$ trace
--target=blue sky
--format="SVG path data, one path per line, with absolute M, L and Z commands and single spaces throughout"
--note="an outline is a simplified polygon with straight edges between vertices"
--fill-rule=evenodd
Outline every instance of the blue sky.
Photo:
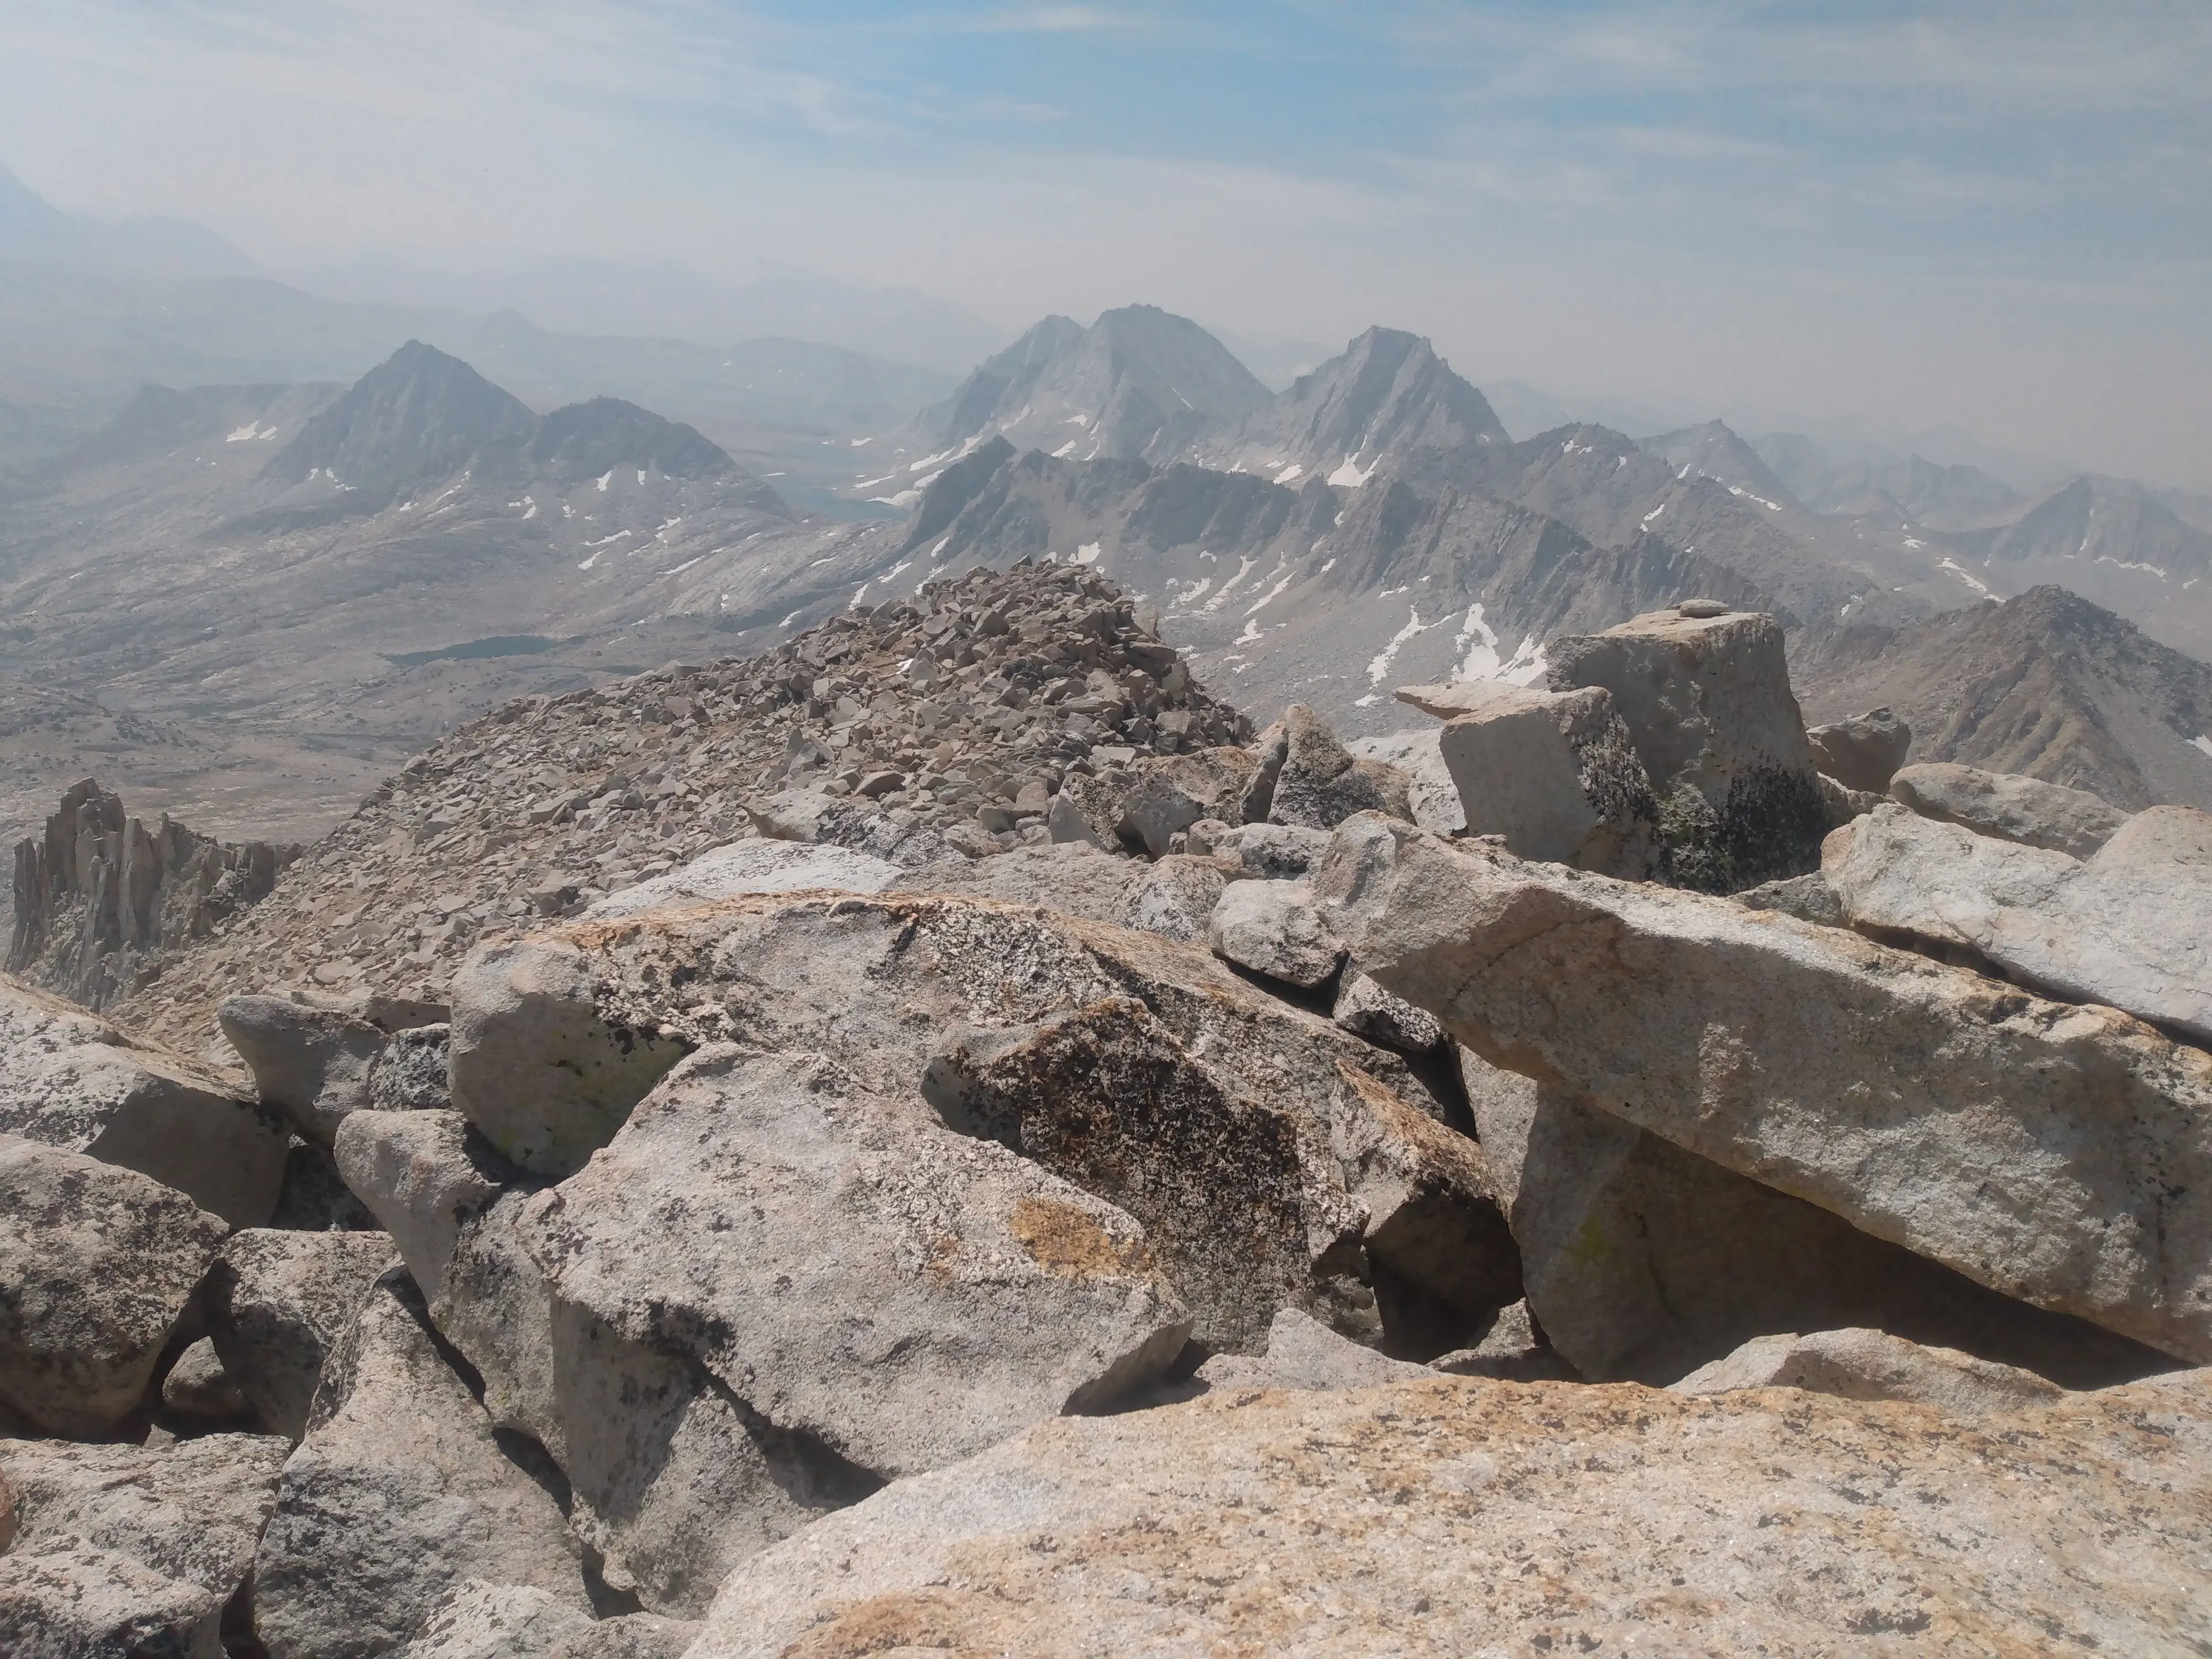
M 102 214 L 169 210 L 206 220 L 276 262 L 396 247 L 465 258 L 503 250 L 670 256 L 734 274 L 769 261 L 933 290 L 1010 325 L 1145 298 L 1245 331 L 1333 340 L 1379 320 L 1428 332 L 1466 373 L 1729 411 L 1858 413 L 1908 428 L 1955 422 L 2001 442 L 2212 489 L 2212 3 L 1758 4 L 1698 0 L 1530 4 L 942 5 L 332 0 L 306 6 L 236 0 L 10 0 L 0 15 L 0 158 L 58 204 Z

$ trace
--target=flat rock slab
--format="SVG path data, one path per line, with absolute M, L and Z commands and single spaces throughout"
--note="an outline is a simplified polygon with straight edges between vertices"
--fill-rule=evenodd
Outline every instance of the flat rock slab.
M 1919 816 L 1960 824 L 1979 834 L 2087 859 L 2114 835 L 2129 817 L 2094 794 L 2021 775 L 1995 773 L 1951 763 L 1925 763 L 1903 768 L 1893 775 L 1887 788 L 1895 799 Z
M 106 1431 L 131 1413 L 144 1397 L 164 1346 L 223 1242 L 228 1228 L 182 1194 L 137 1172 L 33 1142 L 0 1137 L 0 1403 L 47 1433 L 90 1437 Z
M 763 837 L 714 848 L 678 868 L 596 901 L 583 915 L 587 920 L 632 915 L 645 910 L 710 902 L 741 894 L 823 890 L 877 891 L 897 883 L 907 872 L 888 860 L 835 845 L 812 845 Z
M 2174 1044 L 2113 1010 L 2045 1004 L 2011 987 L 1827 928 L 1727 902 L 1467 853 L 1378 816 L 1347 826 L 1316 880 L 1363 967 L 1388 989 L 1436 1012 L 1450 1033 L 1494 1064 L 1540 1079 L 1705 1158 L 1812 1203 L 2007 1294 L 2101 1324 L 2188 1361 L 2212 1360 L 2212 1055 Z
M 277 1113 L 264 1109 L 224 1078 L 180 1054 L 134 1037 L 111 1022 L 5 975 L 0 975 L 0 1133 L 75 1152 L 143 1174 L 186 1194 L 197 1205 L 236 1226 L 265 1224 L 276 1206 L 285 1164 L 288 1129 Z
M 1742 1389 L 1788 1387 L 1854 1399 L 1911 1401 L 1935 1407 L 1960 1420 L 2010 1415 L 2024 1407 L 2051 1404 L 2064 1397 L 2059 1387 L 2031 1372 L 1983 1360 L 1955 1350 L 1923 1346 L 1880 1330 L 1850 1328 L 1802 1334 L 1782 1334 L 1759 1338 L 1672 1385 L 1672 1392 L 1697 1395 Z
M 2169 1358 L 2093 1323 L 2022 1303 L 1852 1225 L 1841 1216 L 1717 1164 L 1556 1089 L 1494 1067 L 1462 1048 L 1462 1065 L 1483 1150 L 1517 1242 L 1528 1304 L 1553 1346 L 1589 1381 L 1668 1384 L 1767 1334 L 1867 1325 L 2033 1370 L 2077 1389 L 2128 1381 L 2172 1368 Z
M 1969 951 L 2024 984 L 2067 1000 L 2106 1004 L 2166 1027 L 2201 1046 L 2212 1047 L 2212 815 L 2179 806 L 2155 807 L 2135 817 L 2084 863 L 2062 853 L 2001 840 L 1886 805 L 1831 840 L 1822 872 L 1851 924 L 1878 937 L 1897 935 Z
M 2020 1413 L 1996 1436 L 1917 1405 L 1753 1394 L 1688 1399 L 1638 1389 L 1448 1379 L 1346 1392 L 1219 1391 L 1188 1405 L 1115 1418 L 1046 1423 L 967 1463 L 894 1486 L 756 1559 L 724 1587 L 692 1659 L 912 1650 L 1161 1656 L 1577 1652 L 1984 1654 L 2075 1650 L 2186 1655 L 2212 1638 L 2203 1567 L 2212 1542 L 2212 1396 L 2197 1372 Z
M 860 1468 L 890 1476 L 937 1466 L 976 1450 L 1043 1416 L 1109 1402 L 1164 1370 L 1186 1340 L 1189 1320 L 1131 1218 L 996 1145 L 947 1131 L 921 1103 L 877 1097 L 818 1055 L 752 1056 L 720 1046 L 690 1059 L 638 1107 L 615 1140 L 577 1175 L 533 1200 L 531 1246 L 563 1301 L 586 1308 L 630 1340 L 695 1357 L 752 1409 L 781 1427 L 810 1435 Z

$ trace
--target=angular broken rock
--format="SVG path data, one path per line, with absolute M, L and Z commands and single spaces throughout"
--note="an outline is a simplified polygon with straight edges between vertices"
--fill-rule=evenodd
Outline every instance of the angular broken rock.
M 1228 880 L 1301 878 L 1327 853 L 1328 832 L 1300 827 L 1260 823 L 1231 828 L 1212 838 L 1206 855 Z
M 1216 747 L 1183 755 L 1157 757 L 1142 763 L 1136 781 L 1123 799 L 1117 830 L 1121 836 L 1140 841 L 1156 859 L 1168 853 L 1170 837 L 1201 819 L 1212 818 L 1233 823 L 1242 821 L 1242 803 L 1253 781 L 1259 762 L 1249 750 L 1231 747 Z
M 1316 908 L 1304 882 L 1248 880 L 1227 884 L 1208 921 L 1206 938 L 1216 955 L 1260 975 L 1305 990 L 1317 987 L 1334 977 L 1344 963 L 1345 950 L 1328 922 Z
M 1397 697 L 1447 720 L 1438 738 L 1440 757 L 1458 792 L 1468 833 L 1502 836 L 1508 848 L 1522 857 L 1567 863 L 1631 878 L 1647 878 L 1657 871 L 1657 811 L 1650 785 L 1608 691 L 1595 686 L 1562 694 L 1484 681 L 1441 686 L 1401 688 Z
M 906 872 L 899 865 L 840 846 L 811 845 L 764 837 L 738 842 L 707 852 L 678 868 L 601 899 L 583 912 L 587 921 L 623 916 L 657 908 L 711 902 L 741 893 L 782 892 L 817 889 L 875 891 L 896 884 Z
M 1419 828 L 1449 837 L 1467 829 L 1464 808 L 1456 786 L 1441 756 L 1439 727 L 1430 726 L 1413 730 L 1349 740 L 1346 747 L 1355 757 L 1393 765 L 1407 776 L 1413 820 Z
M 269 994 L 226 998 L 217 1012 L 223 1035 L 252 1074 L 261 1101 L 285 1111 L 304 1136 L 328 1146 L 346 1114 L 368 1106 L 371 1070 L 388 1036 L 377 1026 L 335 1009 L 313 1007 Z
M 2185 1359 L 2212 1359 L 2212 1055 L 2168 1042 L 2129 1017 L 2098 1007 L 2068 1007 L 1832 929 L 1710 898 L 1459 851 L 1410 827 L 1374 816 L 1346 826 L 1314 884 L 1363 967 L 1387 988 L 1435 1012 L 1449 1032 L 1492 1062 L 1529 1075 L 2013 1297 L 2090 1320 Z
M 2105 1386 L 2170 1368 L 2166 1357 L 2086 1322 L 2029 1306 L 1855 1228 L 1840 1217 L 1708 1161 L 1565 1094 L 1493 1066 L 1463 1048 L 1461 1061 L 1484 1153 L 1518 1243 L 1528 1302 L 1552 1346 L 1589 1381 L 1666 1384 L 1767 1333 L 1869 1325 L 2038 1371 L 2074 1389 Z
M 1360 1284 L 1362 1214 L 1330 1144 L 1338 1119 L 1369 1111 L 1347 1066 L 1428 1117 L 1443 1120 L 1449 1108 L 1407 1060 L 1252 986 L 1201 947 L 1123 928 L 983 900 L 886 892 L 878 896 L 764 896 L 605 924 L 572 924 L 512 948 L 588 964 L 576 980 L 579 1014 L 623 1028 L 667 1030 L 683 1044 L 739 1043 L 762 1053 L 823 1053 L 880 1096 L 915 1100 L 947 1048 L 973 1041 L 987 1050 L 1025 1040 L 1042 1025 L 1104 1001 L 1139 1000 L 1176 1048 L 1176 1066 L 1194 1066 L 1234 1109 L 1216 1121 L 1230 1133 L 1194 1137 L 1187 1145 L 1204 1163 L 1182 1177 L 1202 1187 L 1240 1184 L 1245 1166 L 1274 1172 L 1286 1151 L 1296 1175 L 1267 1175 L 1297 1204 L 1295 1237 L 1307 1266 L 1296 1304 L 1363 1302 L 1370 1322 L 1374 1303 Z M 1055 1170 L 1121 1210 L 1141 1203 L 1146 1164 L 1106 1157 Z M 1073 1079 L 1045 1080 L 1046 1098 L 1093 1101 L 1107 1143 L 1141 1134 L 1151 1109 Z M 568 1079 L 518 1044 L 514 1097 L 558 1093 Z M 1225 1228 L 1217 1247 L 1232 1256 L 1242 1243 Z M 1210 1213 L 1201 1202 L 1184 1219 L 1203 1228 Z
M 2212 920 L 2212 815 L 2182 806 L 2152 807 L 2130 820 L 2085 864 L 2064 854 L 1979 835 L 1887 804 L 1831 840 L 1822 873 L 1851 925 L 1877 938 L 1965 950 L 2019 982 L 2057 997 L 2114 1006 L 2212 1048 L 2212 930 L 2184 919 Z
M 562 1465 L 573 1492 L 570 1527 L 600 1556 L 605 1582 L 658 1613 L 697 1617 L 735 1565 L 827 1513 L 863 1498 L 881 1484 L 808 1437 L 777 1429 L 750 1409 L 697 1362 L 629 1340 L 582 1307 L 562 1301 L 552 1307 L 550 1349 L 555 1412 L 562 1427 Z
M 1851 1399 L 1910 1401 L 1933 1407 L 1952 1419 L 1965 1421 L 2016 1413 L 2023 1407 L 2051 1404 L 2065 1397 L 2063 1389 L 2032 1372 L 1977 1358 L 1954 1350 L 1919 1345 L 1877 1329 L 1848 1328 L 1801 1335 L 1784 1334 L 1758 1338 L 1671 1385 L 1671 1392 L 1693 1395 L 1759 1388 L 1791 1388 Z
M 1499 1310 L 1473 1346 L 1441 1355 L 1429 1362 L 1430 1369 L 1449 1374 L 1518 1382 L 1582 1380 L 1575 1370 L 1557 1352 L 1538 1330 L 1525 1297 Z
M 607 1024 L 592 1009 L 588 970 L 581 952 L 535 942 L 477 949 L 453 978 L 450 1079 L 453 1103 L 503 1155 L 524 1169 L 557 1179 L 574 1171 L 614 1135 L 629 1108 L 683 1056 L 686 1046 L 651 1027 Z
M 640 1612 L 601 1620 L 568 1636 L 547 1650 L 544 1659 L 683 1659 L 702 1628 L 695 1622 Z
M 1429 1373 L 1425 1366 L 1395 1359 L 1351 1340 L 1298 1310 L 1286 1308 L 1278 1312 L 1270 1326 L 1264 1358 L 1234 1353 L 1216 1355 L 1200 1367 L 1196 1378 L 1212 1389 L 1254 1388 L 1308 1390 L 1364 1388 L 1418 1379 Z
M 89 1438 L 109 1431 L 141 1403 L 162 1352 L 228 1231 L 182 1194 L 137 1172 L 33 1142 L 0 1137 L 0 1404 L 44 1432 Z
M 243 1415 L 248 1404 L 236 1383 L 229 1377 L 210 1339 L 203 1337 L 189 1345 L 173 1364 L 162 1382 L 161 1397 L 165 1412 L 173 1416 L 203 1423 L 222 1421 Z
M 1227 881 L 1212 860 L 1197 856 L 1170 854 L 1153 863 L 1130 899 L 1123 915 L 1108 919 L 1182 942 L 1204 939 Z
M 1806 735 L 1818 769 L 1848 789 L 1880 794 L 1888 790 L 1894 774 L 1903 764 L 1912 738 L 1911 726 L 1885 707 L 1844 720 L 1808 729 Z
M 29 1659 L 55 1656 L 219 1654 L 220 1612 L 247 1574 L 258 1532 L 271 1507 L 288 1443 L 270 1437 L 214 1433 L 159 1447 L 0 1438 L 0 1491 L 10 1490 L 16 1537 L 0 1561 L 0 1651 Z
M 139 1172 L 177 1190 L 235 1226 L 266 1222 L 276 1204 L 284 1167 L 288 1129 L 275 1114 L 258 1106 L 206 1068 L 151 1043 L 137 1041 L 104 1018 L 6 975 L 0 975 L 0 1134 L 15 1135 Z
M 410 1280 L 395 1272 L 377 1285 L 325 1369 L 307 1437 L 284 1465 L 276 1501 L 254 1559 L 257 1631 L 273 1659 L 345 1659 L 390 1650 L 413 1638 L 455 1587 L 468 1580 L 538 1589 L 587 1617 L 590 1610 L 575 1544 L 551 1495 L 503 1451 L 483 1411 L 441 1354 Z
M 1956 763 L 1925 763 L 1903 768 L 1891 780 L 1888 791 L 1896 800 L 1920 817 L 1962 825 L 1978 834 L 2066 854 L 2085 860 L 2114 835 L 2130 817 L 2094 794 L 2021 775 L 1994 773 Z
M 2184 1653 L 2203 1629 L 2203 1556 L 2212 1506 L 2212 1406 L 2201 1376 L 2141 1383 L 2021 1413 L 2000 1437 L 1912 1404 L 1802 1395 L 1784 1413 L 1756 1395 L 1688 1399 L 1643 1390 L 1439 1378 L 1370 1390 L 1217 1394 L 1171 1410 L 1045 1423 L 964 1464 L 898 1484 L 747 1563 L 719 1595 L 693 1659 L 897 1651 L 1168 1655 L 1545 1652 L 2039 1652 L 2057 1628 L 2100 1653 Z
M 370 1072 L 368 1109 L 386 1110 L 443 1110 L 450 1105 L 448 1083 L 450 1027 L 439 1023 L 394 1031 L 374 1062 Z
M 1364 973 L 1352 970 L 1342 975 L 1331 1016 L 1338 1025 L 1364 1038 L 1410 1054 L 1423 1054 L 1436 1048 L 1443 1039 L 1442 1030 L 1432 1015 L 1390 994 Z
M 296 1441 L 303 1435 L 325 1361 L 347 1332 L 376 1280 L 394 1261 L 392 1237 L 381 1232 L 246 1231 L 231 1236 L 209 1277 L 206 1296 L 210 1339 L 228 1378 L 255 1411 L 264 1429 Z
M 1106 1404 L 1159 1373 L 1184 1343 L 1190 1321 L 1130 1218 L 999 1146 L 947 1131 L 921 1102 L 878 1097 L 818 1055 L 757 1056 L 723 1045 L 692 1056 L 638 1106 L 617 1136 L 580 1172 L 532 1201 L 529 1244 L 562 1301 L 585 1308 L 629 1340 L 695 1358 L 770 1424 L 811 1437 L 860 1468 L 890 1476 L 934 1467 L 986 1445 L 1041 1416 Z
M 1319 716 L 1304 704 L 1291 704 L 1283 717 L 1285 757 L 1266 811 L 1267 822 L 1327 830 L 1360 811 L 1377 811 L 1411 822 L 1411 781 L 1404 772 L 1385 763 L 1354 758 Z
M 1642 615 L 1596 635 L 1559 637 L 1547 647 L 1552 690 L 1600 686 L 1609 691 L 1656 798 L 1672 881 L 1705 890 L 1730 891 L 1814 868 L 1828 819 L 1785 659 L 1783 630 L 1773 617 L 1754 612 L 1685 615 L 1677 608 Z

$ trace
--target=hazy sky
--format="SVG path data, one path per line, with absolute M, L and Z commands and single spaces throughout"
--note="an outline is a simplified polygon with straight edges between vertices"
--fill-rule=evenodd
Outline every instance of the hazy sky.
M 1817 3 L 1634 0 L 1634 3 L 1047 5 L 447 0 L 8 0 L 0 9 L 0 158 L 58 205 L 109 216 L 158 210 L 204 219 L 270 262 L 389 248 L 666 255 L 735 274 L 766 260 L 937 292 L 1011 325 L 1144 299 L 1243 331 L 1335 340 L 1376 321 L 1426 332 L 1465 374 L 1729 411 L 1860 413 L 1909 428 L 1956 422 L 1988 439 L 2157 480 L 2212 489 L 2212 3 Z

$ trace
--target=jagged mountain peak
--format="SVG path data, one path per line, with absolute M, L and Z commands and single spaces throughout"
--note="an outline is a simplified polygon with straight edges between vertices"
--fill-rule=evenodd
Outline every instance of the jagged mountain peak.
M 1261 473 L 1283 483 L 1319 477 L 1340 485 L 1358 486 L 1378 469 L 1462 488 L 1484 487 L 1493 481 L 1505 465 L 1511 441 L 1480 392 L 1451 370 L 1425 337 L 1377 325 L 1352 340 L 1341 354 L 1304 376 L 1225 434 L 1205 434 L 1193 444 L 1188 457 L 1204 465 Z
M 1720 419 L 1643 439 L 1642 447 L 1664 459 L 1680 477 L 1700 473 L 1773 510 L 1804 510 L 1784 482 L 1749 444 Z
M 280 484 L 302 483 L 319 471 L 359 492 L 363 507 L 387 499 L 401 489 L 446 478 L 487 447 L 519 445 L 529 439 L 538 422 L 532 410 L 465 363 L 417 340 L 410 340 L 318 415 L 270 461 L 262 476 Z
M 892 448 L 912 471 L 917 454 L 934 462 L 967 452 L 994 435 L 1004 435 L 1017 447 L 1085 458 L 1160 458 L 1173 453 L 1212 424 L 1240 417 L 1268 402 L 1269 392 L 1218 341 L 1195 323 L 1153 306 L 1136 305 L 1104 312 L 1087 328 L 1060 315 L 1045 318 L 1012 345 L 981 365 L 944 401 L 921 414 L 906 441 Z

